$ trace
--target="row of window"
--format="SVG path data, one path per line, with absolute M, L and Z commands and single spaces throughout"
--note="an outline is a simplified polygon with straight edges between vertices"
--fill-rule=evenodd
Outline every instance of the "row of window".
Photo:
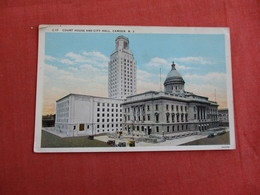
M 97 113 L 97 117 L 101 117 L 99 116 L 106 117 L 104 116 L 111 117 L 109 116 L 114 117 L 115 116 L 116 117 L 120 117 L 118 116 L 122 117 L 122 116 L 121 112 L 120 114 L 116 113 L 115 114 L 113 113 L 112 112 L 110 116 L 110 112 L 109 114 L 108 112 L 106 116 L 105 113 L 100 114 L 102 113 Z M 112 110 L 113 110 L 113 109 L 112 108 Z M 117 110 L 117 109 L 116 108 L 116 110 Z
M 110 129 L 104 130 L 105 129 L 101 130 L 97 130 L 98 134 L 100 132 L 110 132 Z M 122 129 L 111 129 L 111 132 L 113 132 L 121 130 Z
M 122 127 L 122 124 L 110 124 L 104 125 L 106 124 L 99 125 L 98 123 L 97 128 L 97 129 L 102 128 L 108 127 L 107 128 L 113 127 L 111 128 L 116 127 L 120 127 L 118 126 Z
M 101 106 L 105 107 L 103 106 L 111 107 L 109 106 L 114 107 L 119 107 L 120 105 L 120 107 L 122 106 L 118 103 L 103 103 L 97 102 L 97 106 Z
M 100 112 L 102 109 L 102 112 L 106 112 L 104 111 L 111 112 L 109 111 L 114 112 L 114 111 L 117 112 L 119 111 L 120 112 L 122 112 L 122 111 L 121 107 L 120 109 L 116 109 L 110 108 L 112 109 L 108 108 L 106 109 L 104 108 L 97 108 L 97 112 Z
M 183 111 L 187 112 L 187 106 L 179 105 L 172 105 L 166 104 L 166 110 L 169 111 L 170 111 L 170 107 L 171 109 L 171 111 L 175 111 L 176 110 L 177 112 L 180 111 L 182 112 Z M 145 111 L 145 107 L 146 107 L 146 110 L 149 111 L 150 111 L 151 107 L 150 105 L 145 105 L 147 106 L 142 105 L 144 106 L 134 107 L 133 110 L 134 114 L 137 110 L 138 112 L 142 111 Z M 154 108 L 155 108 L 155 111 L 158 111 L 159 109 L 159 104 L 156 104 Z M 130 113 L 130 108 L 128 107 L 129 108 L 125 108 L 125 112 L 128 113 L 126 112 Z
M 172 122 L 174 123 L 176 119 L 176 122 L 188 122 L 188 114 L 173 114 L 175 113 L 171 114 L 167 113 L 166 116 L 166 122 L 168 123 Z M 147 118 L 147 121 L 150 121 L 150 113 L 149 115 L 148 113 L 146 118 L 145 115 L 141 116 L 140 115 L 138 116 L 134 115 L 133 117 L 134 121 L 145 121 Z M 160 122 L 159 119 L 160 114 L 158 113 L 156 113 L 155 116 L 155 122 L 158 123 Z M 130 121 L 130 115 L 125 115 L 125 121 Z M 171 122 L 170 120 L 171 118 Z
M 120 121 L 121 123 L 122 119 L 121 117 L 120 119 L 116 118 L 115 121 L 112 117 L 111 122 L 115 122 L 113 121 L 118 122 Z M 98 118 L 97 121 L 98 122 L 102 122 L 100 121 L 105 122 L 105 120 L 103 117 L 102 119 Z M 110 120 L 111 119 L 107 118 L 106 122 L 110 122 Z

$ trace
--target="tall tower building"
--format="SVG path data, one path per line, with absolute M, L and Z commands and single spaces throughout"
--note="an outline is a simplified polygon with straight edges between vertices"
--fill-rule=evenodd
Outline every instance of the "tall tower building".
M 108 68 L 108 95 L 110 98 L 123 99 L 127 97 L 128 96 L 136 94 L 136 62 L 134 59 L 133 53 L 129 50 L 129 39 L 123 36 L 118 36 L 115 41 L 116 45 L 116 49 L 113 52 L 110 57 L 110 60 Z

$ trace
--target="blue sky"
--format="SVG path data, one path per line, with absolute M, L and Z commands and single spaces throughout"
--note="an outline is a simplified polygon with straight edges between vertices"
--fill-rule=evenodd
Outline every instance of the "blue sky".
M 87 33 L 56 33 L 48 32 L 45 36 L 45 63 L 44 102 L 44 113 L 50 113 L 54 111 L 55 100 L 69 93 L 77 93 L 107 97 L 107 67 L 110 55 L 115 48 L 115 38 L 122 34 L 128 38 L 130 43 L 129 47 L 132 52 L 137 63 L 137 91 L 141 92 L 160 89 L 160 68 L 161 72 L 162 83 L 170 70 L 172 61 L 175 61 L 177 69 L 181 74 L 186 82 L 185 89 L 192 92 L 209 97 L 211 100 L 215 100 L 214 90 L 217 90 L 217 100 L 221 107 L 226 107 L 226 82 L 225 36 L 220 34 L 216 35 L 212 34 L 208 35 L 204 34 L 147 34 Z

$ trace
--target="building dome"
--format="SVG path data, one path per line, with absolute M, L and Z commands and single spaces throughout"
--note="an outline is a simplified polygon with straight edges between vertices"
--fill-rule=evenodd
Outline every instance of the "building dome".
M 182 77 L 180 73 L 176 70 L 174 62 L 173 62 L 171 66 L 172 66 L 172 68 L 170 72 L 168 74 L 164 83 L 165 88 L 165 92 L 169 93 L 173 93 L 177 91 L 182 91 L 184 90 L 184 86 L 185 82 Z

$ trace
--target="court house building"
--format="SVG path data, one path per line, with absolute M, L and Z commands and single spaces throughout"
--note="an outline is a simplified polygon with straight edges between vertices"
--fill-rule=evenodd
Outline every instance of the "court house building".
M 149 135 L 156 134 L 165 135 L 183 131 L 203 131 L 212 129 L 218 126 L 217 110 L 218 106 L 217 102 L 210 101 L 207 97 L 196 95 L 190 92 L 185 91 L 184 86 L 185 82 L 180 74 L 176 69 L 174 62 L 173 62 L 171 70 L 168 74 L 164 84 L 164 92 L 150 91 L 144 93 L 128 96 L 122 104 L 123 112 L 123 129 L 126 133 L 136 135 Z

